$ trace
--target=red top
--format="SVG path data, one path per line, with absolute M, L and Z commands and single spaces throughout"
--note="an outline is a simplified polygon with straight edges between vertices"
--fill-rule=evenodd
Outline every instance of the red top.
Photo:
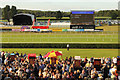
M 30 57 L 35 57 L 36 59 L 36 54 L 28 54 L 28 60 L 29 58 Z

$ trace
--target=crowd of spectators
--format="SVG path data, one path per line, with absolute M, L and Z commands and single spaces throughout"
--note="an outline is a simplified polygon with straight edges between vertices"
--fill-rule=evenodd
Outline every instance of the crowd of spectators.
M 88 59 L 87 57 L 83 59 L 82 58 L 80 64 L 82 65 L 79 67 L 75 67 L 75 61 L 74 57 L 67 57 L 64 59 L 58 59 L 58 64 L 50 64 L 50 58 L 42 58 L 44 57 L 40 54 L 35 60 L 35 63 L 31 65 L 28 59 L 26 54 L 21 54 L 17 52 L 12 52 L 16 55 L 15 56 L 14 60 L 11 60 L 11 56 L 9 52 L 7 52 L 1 51 L 2 62 L 1 67 L 2 76 L 2 80 L 43 80 L 41 79 L 50 80 L 80 80 L 78 79 L 85 80 L 89 79 L 96 80 L 105 80 L 107 78 L 112 78 L 116 80 L 118 80 L 118 76 L 117 65 L 117 59 L 116 57 L 110 58 L 101 58 L 100 57 L 101 61 L 100 71 L 97 71 L 93 64 L 95 59 L 96 58 L 92 57 Z

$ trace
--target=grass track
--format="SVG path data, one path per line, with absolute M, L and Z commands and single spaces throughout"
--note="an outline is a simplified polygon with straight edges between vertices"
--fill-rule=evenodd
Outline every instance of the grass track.
M 1 49 L 3 51 L 7 51 L 11 53 L 17 51 L 20 53 L 27 53 L 25 54 L 32 53 L 36 53 L 38 57 L 39 54 L 45 55 L 44 54 L 52 50 L 58 51 L 62 51 L 63 53 L 63 57 L 62 55 L 63 58 L 73 56 L 81 56 L 83 58 L 87 56 L 89 58 L 93 56 L 94 57 L 110 57 L 108 56 L 113 57 L 117 57 L 118 55 L 118 49 L 70 49 L 70 51 L 67 51 L 67 49 L 56 49 L 52 48 L 48 49 L 44 48 L 31 48 L 27 49 L 21 48 L 5 48 Z
M 120 35 L 118 35 L 118 29 L 119 27 L 115 25 L 113 26 L 106 26 L 96 27 L 96 29 L 104 29 L 104 32 L 57 32 L 47 33 L 43 33 L 27 32 L 0 32 L 1 36 L 0 34 L 0 37 L 2 41 L 3 42 L 8 43 L 12 42 L 11 43 L 15 42 L 15 43 L 19 42 L 20 43 L 26 43 L 24 42 L 31 43 L 38 43 L 36 42 L 41 43 L 63 43 L 61 42 L 66 43 L 73 43 L 71 42 L 76 43 L 94 43 L 92 42 L 97 43 L 118 43 L 118 36 L 120 37 Z M 55 29 L 70 28 L 68 27 L 64 27 L 66 26 L 60 27 L 56 27 L 52 26 L 54 27 L 50 27 L 50 29 Z M 17 27 L 10 27 L 13 28 L 19 28 Z M 6 28 L 5 26 L 4 28 Z
M 52 42 L 50 43 L 54 42 L 57 43 L 58 41 L 58 43 L 62 42 L 64 43 L 69 42 L 82 43 L 80 42 L 88 43 L 86 42 L 91 43 L 92 41 L 92 43 L 94 42 L 99 43 L 97 42 L 103 43 L 101 42 L 106 43 L 117 43 L 118 41 L 118 36 L 117 32 L 113 34 L 114 33 L 108 32 L 110 33 L 96 32 L 75 32 L 77 33 L 73 32 L 61 32 L 45 33 L 35 33 L 31 32 L 33 33 L 27 32 L 3 32 L 2 35 L 0 35 L 2 42 L 41 42 L 39 43 L 44 42 L 42 43 L 47 42 Z

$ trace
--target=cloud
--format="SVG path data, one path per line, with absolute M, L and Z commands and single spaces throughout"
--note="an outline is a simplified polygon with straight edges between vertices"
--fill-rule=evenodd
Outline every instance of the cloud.
M 119 3 L 115 2 L 32 2 L 28 1 L 30 2 L 3 2 L 3 5 L 2 3 L 1 7 L 5 7 L 5 5 L 11 5 L 9 6 L 14 5 L 19 9 L 27 9 L 42 10 L 62 10 L 69 11 L 75 9 L 79 10 L 80 9 L 85 9 L 86 10 L 91 9 L 96 10 L 111 9 L 117 9 L 118 8 L 117 4 Z

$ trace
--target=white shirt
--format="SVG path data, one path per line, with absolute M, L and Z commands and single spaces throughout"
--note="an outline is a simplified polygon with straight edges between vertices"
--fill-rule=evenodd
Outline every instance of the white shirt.
M 67 47 L 69 47 L 69 44 L 67 44 Z
M 6 59 L 4 60 L 4 64 L 9 61 Z
M 114 72 L 118 69 L 113 68 L 112 67 L 111 72 Z
M 117 58 L 114 58 L 113 61 L 115 63 L 117 63 Z
M 12 68 L 9 68 L 8 71 L 11 72 L 12 70 Z

